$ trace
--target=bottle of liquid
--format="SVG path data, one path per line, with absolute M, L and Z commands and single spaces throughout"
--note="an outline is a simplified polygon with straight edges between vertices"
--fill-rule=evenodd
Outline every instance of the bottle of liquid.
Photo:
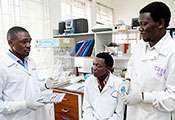
M 122 96 L 128 95 L 127 94 L 125 90 L 125 88 L 121 88 L 121 90 Z

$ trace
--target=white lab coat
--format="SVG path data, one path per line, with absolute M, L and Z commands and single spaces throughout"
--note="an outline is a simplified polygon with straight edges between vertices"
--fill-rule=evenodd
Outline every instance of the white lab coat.
M 29 57 L 27 61 L 28 63 L 28 71 L 26 70 L 19 64 L 7 55 L 6 55 L 0 59 L 0 120 L 48 120 L 46 114 L 47 116 L 46 112 L 45 107 L 42 107 L 35 111 L 33 111 L 29 109 L 21 109 L 20 101 L 40 96 L 40 85 L 39 83 L 35 65 L 34 61 L 30 58 Z
M 172 114 L 172 119 L 170 120 L 175 120 L 175 111 L 173 111 Z
M 97 78 L 92 75 L 85 81 L 84 95 L 83 104 L 83 120 L 122 120 L 123 118 L 123 114 L 124 108 L 123 103 L 120 96 L 119 95 L 118 91 L 118 87 L 122 80 L 118 78 L 110 73 L 109 79 L 107 83 L 103 89 L 101 93 L 100 92 L 98 86 L 98 84 L 96 79 Z
M 146 103 L 142 102 L 142 103 L 130 106 L 127 107 L 127 120 L 171 120 L 171 111 L 175 110 L 175 40 L 172 39 L 168 33 L 166 33 L 166 35 L 155 45 L 155 49 L 149 51 L 145 45 L 149 43 L 145 43 L 142 39 L 136 48 L 134 53 L 128 63 L 128 72 L 126 76 L 127 78 L 131 78 L 131 84 L 129 94 L 135 93 L 138 92 L 144 92 L 144 100 L 148 101 L 153 99 L 155 100 L 151 103 Z

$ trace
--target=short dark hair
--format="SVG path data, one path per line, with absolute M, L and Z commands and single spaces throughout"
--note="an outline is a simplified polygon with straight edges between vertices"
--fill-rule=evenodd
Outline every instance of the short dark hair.
M 105 52 L 100 52 L 102 53 L 98 53 L 96 56 L 96 57 L 101 58 L 105 60 L 106 67 L 108 67 L 112 68 L 113 66 L 114 61 L 112 57 L 109 53 Z
M 148 5 L 141 9 L 139 13 L 151 12 L 149 13 L 151 13 L 151 17 L 152 17 L 154 22 L 156 22 L 160 20 L 162 17 L 165 21 L 165 26 L 163 27 L 167 28 L 169 25 L 170 20 L 171 16 L 171 13 L 169 8 L 165 3 L 161 2 L 153 2 L 149 4 Z
M 11 39 L 12 36 L 14 36 L 19 32 L 27 32 L 28 34 L 28 31 L 26 29 L 19 26 L 15 26 L 11 28 L 10 28 L 7 33 L 7 40 Z

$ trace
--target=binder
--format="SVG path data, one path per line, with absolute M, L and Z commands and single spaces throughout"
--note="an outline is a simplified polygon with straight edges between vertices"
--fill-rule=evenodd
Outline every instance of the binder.
M 79 56 L 82 56 L 84 52 L 88 46 L 90 42 L 90 40 L 89 40 L 85 42 L 85 46 Z
M 90 40 L 90 42 L 83 55 L 81 56 L 91 56 L 94 45 L 94 40 Z
M 78 51 L 83 43 L 85 42 L 83 41 L 79 41 L 81 42 L 77 42 L 73 51 L 71 54 L 71 56 L 75 56 Z
M 94 40 L 92 40 L 92 43 L 86 56 L 91 56 L 94 46 Z
M 76 54 L 76 56 L 79 56 L 85 46 L 85 40 L 79 49 Z

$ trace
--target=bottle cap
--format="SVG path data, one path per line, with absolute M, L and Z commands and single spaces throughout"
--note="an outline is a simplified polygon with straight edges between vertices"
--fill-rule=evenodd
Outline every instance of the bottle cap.
M 121 88 L 121 91 L 124 92 L 125 92 L 125 88 Z

